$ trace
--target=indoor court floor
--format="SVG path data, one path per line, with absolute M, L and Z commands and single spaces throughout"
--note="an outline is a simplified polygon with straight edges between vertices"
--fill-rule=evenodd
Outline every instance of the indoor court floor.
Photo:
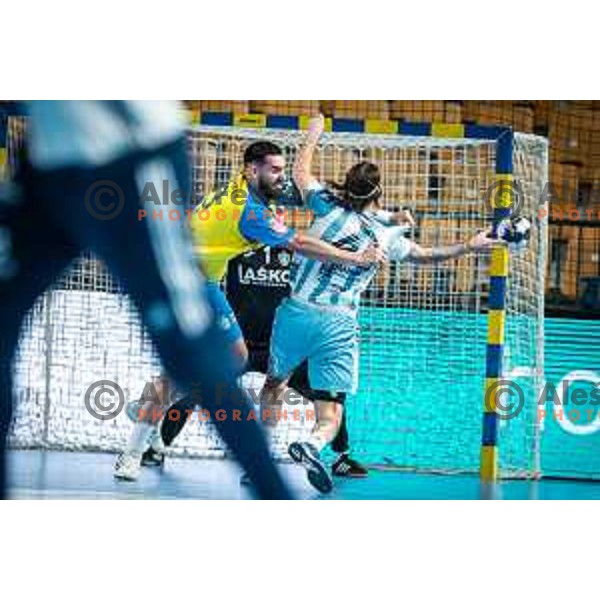
M 240 484 L 240 470 L 233 461 L 168 458 L 162 473 L 156 468 L 144 468 L 138 482 L 124 482 L 113 479 L 113 466 L 116 455 L 105 453 L 44 451 L 37 450 L 14 450 L 9 453 L 10 496 L 15 499 L 250 499 L 248 487 Z M 282 464 L 283 468 L 298 496 L 303 499 L 343 500 L 444 499 L 600 499 L 600 482 L 591 482 L 556 480 L 528 481 L 505 481 L 493 487 L 482 487 L 477 477 L 470 475 L 444 475 L 420 474 L 386 470 L 372 470 L 368 478 L 352 480 L 336 479 L 334 490 L 330 495 L 320 495 L 306 481 L 304 469 L 294 464 Z

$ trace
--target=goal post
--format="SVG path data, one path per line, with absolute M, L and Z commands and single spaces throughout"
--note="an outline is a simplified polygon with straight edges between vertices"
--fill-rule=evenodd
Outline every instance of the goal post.
M 521 213 L 533 219 L 532 237 L 528 248 L 517 256 L 500 247 L 490 256 L 467 256 L 443 264 L 418 266 L 407 263 L 382 268 L 365 294 L 360 308 L 361 348 L 359 392 L 346 401 L 352 448 L 370 464 L 424 471 L 479 473 L 485 481 L 507 476 L 532 477 L 539 473 L 539 426 L 535 401 L 543 385 L 543 325 L 546 219 L 537 209 L 547 177 L 547 141 L 536 136 L 516 134 L 504 127 L 341 119 L 329 119 L 314 159 L 315 174 L 324 181 L 341 181 L 347 169 L 358 160 L 371 160 L 381 167 L 384 208 L 408 207 L 417 217 L 417 227 L 406 234 L 426 247 L 454 243 L 512 213 L 513 181 L 519 184 Z M 15 366 L 17 407 L 10 441 L 14 446 L 105 450 L 114 451 L 124 446 L 131 425 L 124 413 L 110 421 L 95 421 L 84 408 L 84 391 L 96 380 L 119 380 L 129 400 L 140 396 L 144 383 L 161 371 L 148 339 L 127 297 L 95 257 L 81 257 L 64 277 L 38 301 L 27 320 Z M 307 119 L 303 117 L 207 113 L 194 115 L 188 133 L 195 189 L 201 195 L 227 183 L 241 168 L 244 148 L 253 141 L 266 138 L 282 146 L 289 170 L 306 134 Z M 191 456 L 224 456 L 224 448 L 210 423 L 192 422 L 187 425 L 174 451 Z M 513 419 L 505 419 L 494 402 L 486 401 L 491 386 L 505 378 L 517 382 L 525 397 L 523 408 Z M 277 448 L 283 455 L 285 443 L 307 435 L 311 422 L 286 423 Z M 293 212 L 299 228 L 308 226 L 311 215 Z
M 503 360 L 506 312 L 506 285 L 509 272 L 509 247 L 497 247 L 492 250 L 489 272 L 490 280 L 488 302 L 488 318 L 482 432 L 480 470 L 480 476 L 483 481 L 492 482 L 498 478 L 498 416 L 495 391 L 499 386 L 503 373 L 502 364 Z M 497 225 L 501 220 L 509 217 L 513 211 L 515 202 L 513 184 L 513 132 L 508 129 L 501 132 L 496 138 L 496 178 L 494 187 L 501 193 L 490 195 L 493 224 L 493 233 L 497 238 Z

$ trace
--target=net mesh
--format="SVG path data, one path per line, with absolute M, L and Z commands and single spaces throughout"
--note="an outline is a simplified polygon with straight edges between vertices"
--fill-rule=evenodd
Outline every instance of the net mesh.
M 393 265 L 381 270 L 364 296 L 360 312 L 361 334 L 360 390 L 347 404 L 352 447 L 368 462 L 421 470 L 476 471 L 479 463 L 487 323 L 485 312 L 489 275 L 487 258 L 471 256 L 436 266 Z M 123 413 L 110 422 L 94 419 L 84 407 L 84 394 L 91 382 L 106 379 L 118 382 L 129 400 L 139 398 L 145 383 L 162 370 L 134 308 L 99 260 L 85 255 L 38 301 L 27 319 L 15 366 L 17 406 L 11 441 L 14 446 L 117 450 L 124 446 L 132 424 Z M 342 181 L 345 171 L 358 160 L 376 161 L 382 171 L 385 208 L 410 207 L 419 225 L 408 236 L 423 245 L 433 246 L 461 241 L 490 222 L 490 212 L 483 199 L 495 176 L 495 145 L 493 141 L 357 134 L 326 133 L 315 156 L 314 169 L 319 180 Z M 539 439 L 535 400 L 543 381 L 543 298 L 547 223 L 537 218 L 538 200 L 547 177 L 547 148 L 544 139 L 516 134 L 513 153 L 515 175 L 524 191 L 523 212 L 534 220 L 531 244 L 524 252 L 512 256 L 507 292 L 506 371 L 524 389 L 526 405 L 517 418 L 501 422 L 500 443 L 501 470 L 505 474 L 530 474 L 537 469 Z M 282 145 L 290 168 L 305 134 L 289 131 L 199 127 L 188 132 L 195 187 L 201 196 L 226 182 L 239 171 L 244 148 L 252 141 L 267 138 Z M 193 421 L 176 442 L 176 452 L 194 456 L 223 456 L 224 447 L 211 424 Z M 300 420 L 281 423 L 278 450 L 291 440 L 306 435 L 311 425 L 302 414 Z M 310 223 L 310 215 L 294 212 L 295 226 L 304 227 Z M 259 376 L 248 376 L 247 385 L 260 386 Z

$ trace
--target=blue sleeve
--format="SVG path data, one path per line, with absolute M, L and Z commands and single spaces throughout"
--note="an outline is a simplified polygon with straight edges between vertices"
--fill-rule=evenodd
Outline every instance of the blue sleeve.
M 280 246 L 287 245 L 295 234 L 295 230 L 288 228 L 283 221 L 281 217 L 274 214 L 265 206 L 255 200 L 250 196 L 244 208 L 239 225 L 239 229 L 242 235 L 248 240 L 262 243 L 266 245 L 275 247 Z
M 305 200 L 306 208 L 312 211 L 316 217 L 321 217 L 325 216 L 340 205 L 335 195 L 330 191 L 317 182 L 315 182 L 305 193 Z

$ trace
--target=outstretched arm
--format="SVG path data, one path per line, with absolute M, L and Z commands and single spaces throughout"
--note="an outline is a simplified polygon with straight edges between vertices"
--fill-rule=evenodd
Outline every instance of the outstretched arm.
M 390 226 L 400 226 L 406 228 L 415 227 L 416 223 L 409 209 L 402 209 L 396 212 L 388 211 L 384 209 L 380 209 L 373 213 L 374 217 L 382 224 Z
M 413 242 L 410 242 L 410 249 L 406 259 L 415 263 L 437 263 L 456 258 L 472 253 L 478 254 L 487 252 L 496 246 L 504 244 L 502 241 L 490 238 L 491 230 L 485 230 L 477 234 L 465 242 L 451 245 L 434 248 L 425 248 Z

